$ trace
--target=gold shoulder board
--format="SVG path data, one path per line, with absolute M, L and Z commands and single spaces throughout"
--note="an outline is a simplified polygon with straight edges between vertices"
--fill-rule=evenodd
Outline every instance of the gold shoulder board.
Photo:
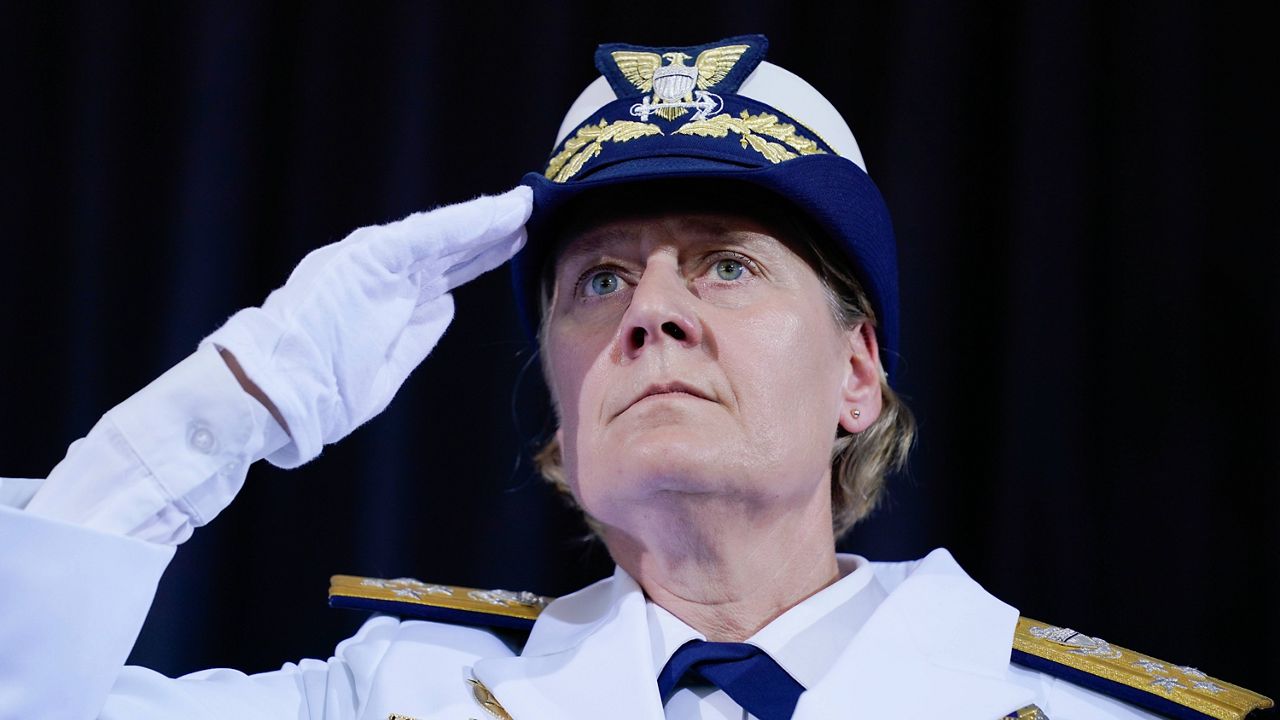
M 1200 717 L 1221 720 L 1244 718 L 1253 711 L 1272 707 L 1273 703 L 1269 698 L 1207 675 L 1196 668 L 1165 662 L 1065 628 L 1022 617 L 1018 622 L 1013 641 L 1013 662 L 1094 690 L 1169 717 L 1186 718 Z
M 410 578 L 385 579 L 340 575 L 331 576 L 329 602 L 332 607 L 370 610 L 448 623 L 507 628 L 528 631 L 540 613 L 553 598 L 534 594 L 526 591 L 490 590 L 424 583 Z

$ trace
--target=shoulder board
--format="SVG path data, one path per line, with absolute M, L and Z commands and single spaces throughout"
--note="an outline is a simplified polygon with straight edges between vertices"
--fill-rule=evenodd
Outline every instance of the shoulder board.
M 1227 682 L 1211 677 L 1195 668 L 1166 662 L 1064 628 L 1021 617 L 1018 622 L 1013 641 L 1012 662 L 1054 676 L 1168 717 L 1180 720 L 1233 720 L 1246 717 L 1253 711 L 1272 707 L 1272 700 Z
M 329 600 L 330 607 L 368 610 L 453 624 L 504 628 L 528 632 L 543 609 L 553 598 L 537 595 L 526 591 L 488 590 L 425 583 L 411 578 L 385 579 L 336 575 L 331 577 Z

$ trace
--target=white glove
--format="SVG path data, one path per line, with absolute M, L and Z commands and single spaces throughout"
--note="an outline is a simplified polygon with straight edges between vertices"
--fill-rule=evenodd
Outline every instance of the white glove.
M 409 375 L 437 343 L 454 315 L 451 290 L 506 262 L 523 246 L 532 204 L 531 189 L 522 185 L 502 195 L 485 197 L 416 214 L 394 223 L 361 228 L 342 240 L 311 252 L 301 261 L 284 286 L 272 292 L 260 308 L 248 308 L 233 315 L 224 326 L 201 342 L 231 351 L 247 375 L 276 406 L 293 441 L 267 458 L 280 467 L 296 467 L 317 456 L 324 444 L 335 442 L 384 409 Z

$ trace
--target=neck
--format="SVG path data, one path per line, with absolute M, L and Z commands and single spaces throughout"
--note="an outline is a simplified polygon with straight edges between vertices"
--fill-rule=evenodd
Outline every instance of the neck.
M 713 641 L 742 642 L 789 609 L 837 580 L 839 575 L 830 523 L 831 513 L 828 497 L 817 497 L 798 512 L 755 514 L 731 503 L 687 495 L 673 498 L 656 509 L 648 507 L 642 514 L 647 520 L 641 531 L 626 532 L 606 526 L 603 536 L 616 562 L 635 578 L 650 599 Z

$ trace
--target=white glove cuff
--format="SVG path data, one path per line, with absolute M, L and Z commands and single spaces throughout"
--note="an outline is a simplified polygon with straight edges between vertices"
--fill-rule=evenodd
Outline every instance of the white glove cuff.
M 309 407 L 304 398 L 317 398 L 328 393 L 304 391 L 317 383 L 315 364 L 323 359 L 313 346 L 309 349 L 302 346 L 296 333 L 292 335 L 288 344 L 292 362 L 284 364 L 276 357 L 281 346 L 285 341 L 286 331 L 261 308 L 245 308 L 231 317 L 224 325 L 201 342 L 201 346 L 210 345 L 229 351 L 235 357 L 247 377 L 255 383 L 276 407 L 284 421 L 291 441 L 265 457 L 275 466 L 287 469 L 297 467 L 318 456 L 324 444 L 315 408 Z M 282 377 L 288 366 L 298 364 L 300 354 L 310 356 L 311 366 Z

